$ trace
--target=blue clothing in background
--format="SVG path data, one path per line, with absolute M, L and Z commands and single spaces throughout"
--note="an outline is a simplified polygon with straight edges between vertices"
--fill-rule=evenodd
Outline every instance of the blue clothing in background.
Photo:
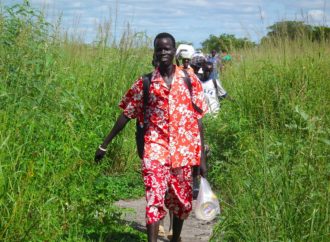
M 221 60 L 218 55 L 213 56 L 215 57 L 212 56 L 208 57 L 207 61 L 211 62 L 212 64 L 213 62 L 213 70 L 211 74 L 210 73 L 210 78 L 213 79 L 219 79 L 218 66 L 220 65 L 221 61 Z

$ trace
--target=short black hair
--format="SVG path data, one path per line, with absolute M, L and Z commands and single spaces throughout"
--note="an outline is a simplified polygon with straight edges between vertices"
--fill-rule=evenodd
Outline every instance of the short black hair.
M 171 34 L 164 32 L 158 34 L 157 35 L 154 40 L 154 48 L 157 40 L 157 39 L 166 38 L 168 38 L 172 40 L 173 46 L 175 48 L 176 48 L 176 44 L 175 39 Z

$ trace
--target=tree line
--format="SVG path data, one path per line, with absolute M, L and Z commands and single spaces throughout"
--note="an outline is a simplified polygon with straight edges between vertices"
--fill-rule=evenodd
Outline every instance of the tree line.
M 330 28 L 326 26 L 314 26 L 306 24 L 302 21 L 281 21 L 267 27 L 268 33 L 261 39 L 260 44 L 271 41 L 276 41 L 280 39 L 284 39 L 295 40 L 303 38 L 308 39 L 314 42 L 329 41 L 330 37 Z M 246 38 L 238 38 L 231 34 L 222 34 L 218 36 L 214 35 L 210 35 L 206 40 L 201 43 L 203 50 L 209 52 L 210 50 L 223 51 L 229 52 L 234 50 L 253 47 L 258 45 L 256 43 Z

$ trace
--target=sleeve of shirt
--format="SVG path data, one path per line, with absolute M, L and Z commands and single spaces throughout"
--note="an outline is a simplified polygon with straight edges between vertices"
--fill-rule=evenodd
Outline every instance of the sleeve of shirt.
M 140 79 L 138 79 L 126 93 L 122 98 L 122 99 L 119 104 L 119 106 L 123 111 L 124 115 L 129 118 L 132 119 L 136 118 L 140 116 L 142 112 L 143 100 L 143 82 L 141 77 Z
M 198 79 L 198 77 L 194 74 L 190 76 L 191 80 L 192 88 L 192 100 L 194 104 L 202 110 L 202 113 L 200 113 L 196 111 L 195 112 L 197 116 L 197 119 L 201 119 L 207 112 L 208 111 L 208 107 L 204 94 L 203 88 L 201 83 Z
M 219 97 L 223 97 L 227 95 L 227 93 L 225 89 L 223 88 L 222 83 L 218 80 L 216 80 L 217 88 L 218 86 L 218 91 L 217 96 Z

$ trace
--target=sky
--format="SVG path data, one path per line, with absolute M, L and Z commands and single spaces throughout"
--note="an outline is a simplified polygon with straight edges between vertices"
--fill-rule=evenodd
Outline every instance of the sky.
M 31 7 L 42 9 L 46 12 L 47 20 L 54 24 L 61 17 L 61 23 L 62 29 L 71 33 L 79 34 L 86 43 L 90 43 L 96 40 L 99 25 L 109 22 L 113 35 L 119 40 L 128 23 L 132 31 L 145 33 L 152 38 L 161 32 L 170 32 L 177 41 L 184 41 L 191 42 L 197 48 L 201 47 L 201 43 L 211 35 L 232 34 L 239 38 L 247 38 L 257 43 L 267 32 L 267 27 L 279 21 L 287 20 L 304 21 L 309 24 L 330 26 L 330 0 L 214 0 L 82 0 L 30 0 Z M 9 6 L 16 3 L 20 3 L 24 0 L 0 0 L 3 5 Z

